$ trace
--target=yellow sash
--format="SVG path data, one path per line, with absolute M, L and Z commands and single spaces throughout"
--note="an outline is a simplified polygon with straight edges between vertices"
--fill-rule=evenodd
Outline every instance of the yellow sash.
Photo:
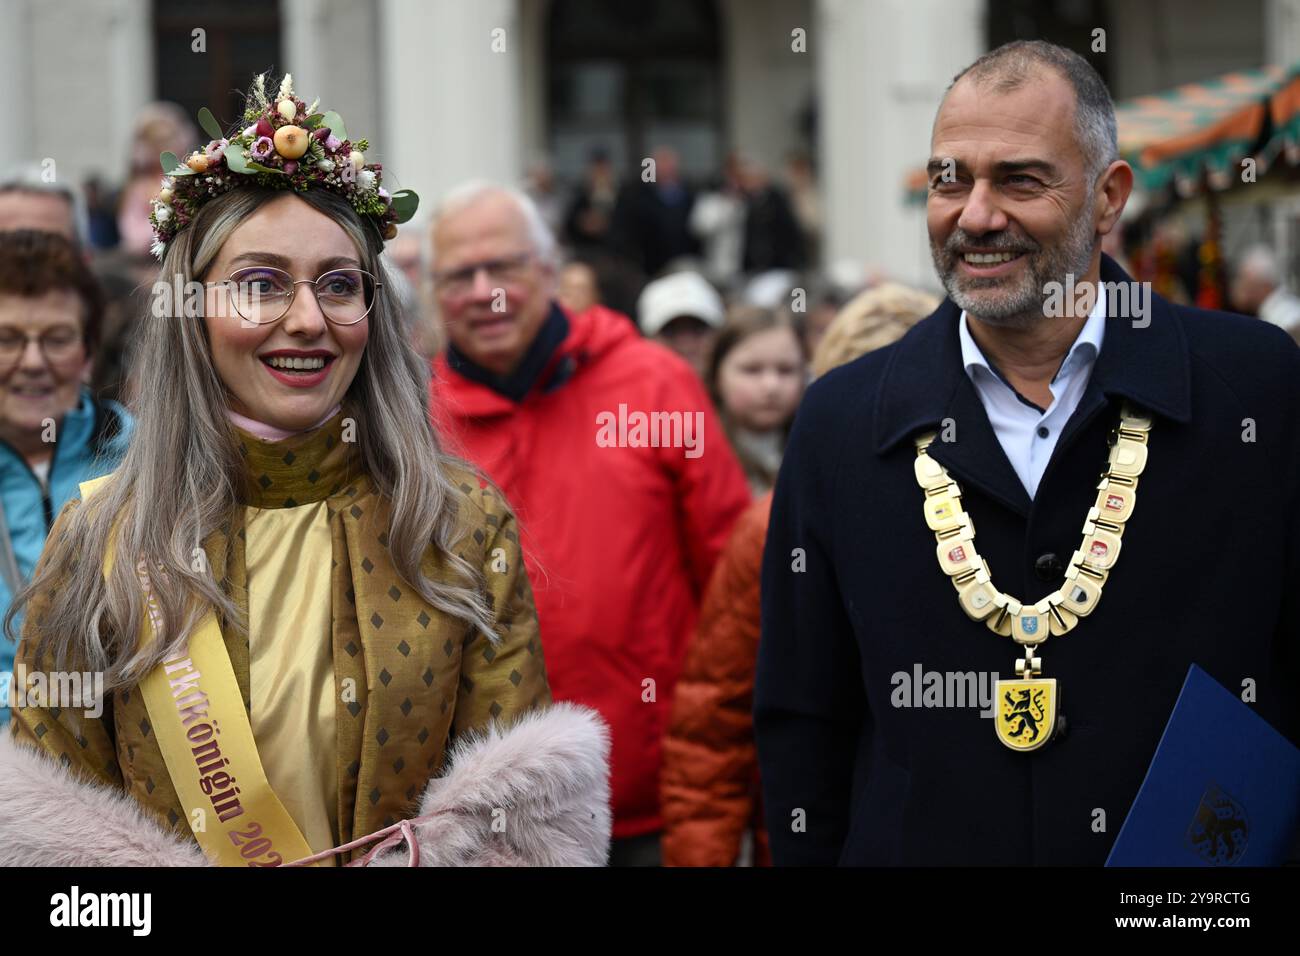
M 267 781 L 256 747 L 251 726 L 216 617 L 210 610 L 179 653 L 154 669 L 139 685 L 165 763 L 196 840 L 210 860 L 221 866 L 274 866 L 311 856 L 312 850 Z M 139 571 L 147 597 L 147 616 L 141 626 L 140 645 L 152 639 L 160 612 L 151 590 L 147 570 L 142 561 Z M 83 502 L 112 475 L 80 484 Z M 104 577 L 112 571 L 113 551 L 111 544 L 104 559 Z

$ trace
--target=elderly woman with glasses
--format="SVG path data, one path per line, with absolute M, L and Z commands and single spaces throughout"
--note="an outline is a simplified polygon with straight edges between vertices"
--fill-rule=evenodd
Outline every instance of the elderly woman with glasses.
M 24 230 L 0 233 L 0 614 L 7 610 L 14 596 L 30 579 L 55 516 L 69 499 L 78 495 L 78 484 L 111 470 L 121 458 L 132 422 L 124 409 L 115 402 L 97 400 L 84 383 L 93 359 L 104 308 L 102 292 L 71 241 L 54 233 Z M 7 687 L 16 645 L 0 638 L 0 679 Z M 0 693 L 0 725 L 9 721 L 8 693 Z
M 208 861 L 224 865 L 277 866 L 319 855 L 325 864 L 366 853 L 354 842 L 428 810 L 419 800 L 458 742 L 535 720 L 550 702 L 537 619 L 513 513 L 497 489 L 443 449 L 430 428 L 426 366 L 408 343 L 380 255 L 396 228 L 387 193 L 335 114 L 311 114 L 286 84 L 273 100 L 255 85 L 245 131 L 211 143 L 174 172 L 154 210 L 162 285 L 198 290 L 203 309 L 155 309 L 143 322 L 135 437 L 121 467 L 61 514 L 33 583 L 19 598 L 29 606 L 18 659 L 29 667 L 103 674 L 103 707 L 19 705 L 14 712 L 18 738 L 103 785 L 126 792 L 154 818 L 197 843 Z M 537 862 L 548 839 L 528 830 L 526 795 L 504 784 L 508 768 L 497 767 L 492 803 L 505 818 L 493 854 Z M 563 763 L 528 770 L 540 790 L 589 779 L 596 809 L 582 813 L 588 845 L 603 860 L 601 773 L 547 780 Z M 602 735 L 572 728 L 587 768 L 604 766 Z M 549 841 L 581 862 L 582 841 Z

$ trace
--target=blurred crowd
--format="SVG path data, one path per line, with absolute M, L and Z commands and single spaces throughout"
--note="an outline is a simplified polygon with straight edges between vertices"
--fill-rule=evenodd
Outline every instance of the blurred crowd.
M 389 243 L 392 280 L 402 283 L 411 340 L 432 365 L 434 421 L 450 445 L 499 484 L 521 517 L 553 693 L 598 707 L 614 737 L 615 864 L 766 863 L 750 709 L 759 631 L 759 569 L 772 488 L 805 386 L 838 365 L 894 341 L 939 304 L 935 296 L 891 282 L 860 263 L 823 265 L 818 187 L 810 157 L 794 154 L 778 177 L 745 156 L 733 155 L 713 182 L 689 182 L 673 149 L 660 148 L 637 170 L 617 170 L 604 150 L 592 151 L 580 181 L 563 184 L 540 162 L 521 188 L 470 183 L 438 204 L 431 229 Z M 149 255 L 149 200 L 159 187 L 158 153 L 184 154 L 199 138 L 178 107 L 156 103 L 141 114 L 132 141 L 139 146 L 120 185 L 89 181 L 77 192 L 44 183 L 33 169 L 0 180 L 0 563 L 9 595 L 31 574 L 48 526 L 80 481 L 111 468 L 130 430 L 132 322 L 148 308 L 158 266 Z M 624 407 L 702 415 L 702 457 L 660 447 L 613 452 L 597 445 L 594 413 Z M 1231 306 L 1300 334 L 1300 301 L 1284 287 L 1284 270 L 1270 249 L 1245 250 L 1232 269 Z

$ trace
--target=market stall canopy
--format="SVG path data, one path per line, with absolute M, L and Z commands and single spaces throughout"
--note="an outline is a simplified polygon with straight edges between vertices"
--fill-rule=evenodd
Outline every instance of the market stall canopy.
M 1198 189 L 1204 172 L 1211 187 L 1223 190 L 1242 175 L 1242 160 L 1252 156 L 1262 168 L 1283 151 L 1291 163 L 1300 160 L 1300 65 L 1291 68 L 1269 67 L 1231 73 L 1210 81 L 1184 85 L 1162 94 L 1136 97 L 1116 105 L 1120 155 L 1134 167 L 1138 187 L 1151 193 L 1173 185 L 1185 195 Z M 909 202 L 924 202 L 928 184 L 924 169 L 909 171 L 905 184 Z
M 1242 174 L 1242 160 L 1255 154 L 1269 125 L 1271 103 L 1285 92 L 1294 105 L 1289 110 L 1293 122 L 1299 102 L 1300 74 L 1276 66 L 1229 74 L 1209 82 L 1184 85 L 1161 95 L 1137 97 L 1116 106 L 1120 154 L 1132 165 L 1142 188 L 1152 192 L 1166 188 L 1172 180 L 1184 194 L 1195 189 L 1205 171 L 1212 187 L 1223 189 Z

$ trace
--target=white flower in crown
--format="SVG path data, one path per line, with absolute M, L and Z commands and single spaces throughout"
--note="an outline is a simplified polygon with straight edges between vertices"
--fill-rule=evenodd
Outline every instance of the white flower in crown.
M 364 169 L 356 173 L 356 181 L 359 188 L 365 191 L 370 191 L 375 187 L 376 177 L 374 171 Z
M 160 238 L 154 238 L 151 244 L 150 253 L 157 259 L 161 261 L 165 253 L 166 245 Z
M 154 215 L 156 220 L 160 223 L 164 222 L 171 216 L 171 211 L 168 206 L 161 202 L 155 201 L 154 206 Z
M 292 74 L 286 73 L 283 78 L 276 99 L 279 100 L 284 98 L 294 96 L 292 85 Z

